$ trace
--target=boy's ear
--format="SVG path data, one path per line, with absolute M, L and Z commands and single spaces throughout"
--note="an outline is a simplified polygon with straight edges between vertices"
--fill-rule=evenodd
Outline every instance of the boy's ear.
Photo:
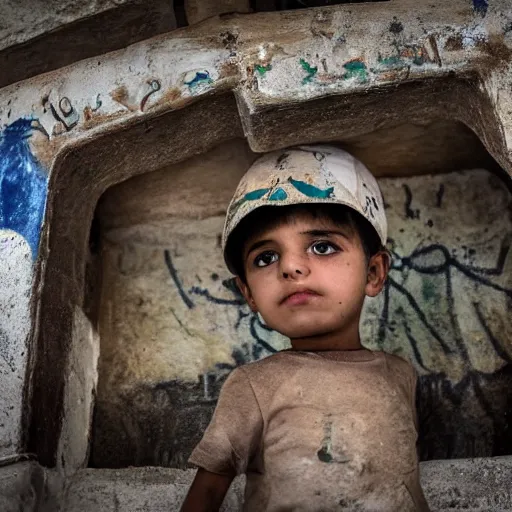
M 255 303 L 250 290 L 247 284 L 242 281 L 239 276 L 236 276 L 235 279 L 237 285 L 240 291 L 243 295 L 248 304 L 253 312 L 258 312 L 258 310 Z
M 367 296 L 374 297 L 379 294 L 383 287 L 389 271 L 390 265 L 390 257 L 387 251 L 379 251 L 378 253 L 371 257 L 368 266 L 367 282 L 365 290 Z

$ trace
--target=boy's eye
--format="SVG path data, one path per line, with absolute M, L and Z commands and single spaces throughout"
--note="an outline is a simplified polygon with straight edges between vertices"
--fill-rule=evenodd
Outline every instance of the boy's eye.
M 315 254 L 320 255 L 324 255 L 331 254 L 335 252 L 337 252 L 338 249 L 332 244 L 328 242 L 315 242 L 311 247 L 312 252 Z
M 263 267 L 267 266 L 276 261 L 277 261 L 278 257 L 277 253 L 276 253 L 272 251 L 267 251 L 257 256 L 254 261 L 254 264 L 259 267 Z

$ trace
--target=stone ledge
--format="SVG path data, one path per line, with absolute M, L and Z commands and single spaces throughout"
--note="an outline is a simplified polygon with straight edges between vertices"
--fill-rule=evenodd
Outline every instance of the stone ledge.
M 147 468 L 107 469 L 85 469 L 78 472 L 67 484 L 62 503 L 61 512 L 119 512 L 123 511 L 138 512 L 165 512 L 178 510 L 192 480 L 194 475 L 194 470 L 183 470 L 164 468 Z M 512 510 L 512 493 L 510 483 L 512 479 L 512 457 L 428 461 L 421 464 L 422 484 L 432 512 L 446 512 L 456 510 L 494 512 Z M 226 512 L 241 510 L 243 490 L 243 478 L 235 481 L 225 501 L 222 510 Z
M 195 470 L 183 470 L 167 468 L 146 467 L 142 468 L 129 468 L 120 470 L 104 469 L 85 469 L 77 473 L 66 485 L 61 507 L 62 512 L 120 512 L 124 511 L 137 512 L 167 512 L 179 510 L 195 474 Z M 241 510 L 243 494 L 243 483 L 242 479 L 237 479 L 231 487 L 221 510 L 225 512 Z
M 433 511 L 469 510 L 474 511 L 497 511 L 512 510 L 512 456 L 502 457 L 429 461 L 421 464 L 422 486 Z

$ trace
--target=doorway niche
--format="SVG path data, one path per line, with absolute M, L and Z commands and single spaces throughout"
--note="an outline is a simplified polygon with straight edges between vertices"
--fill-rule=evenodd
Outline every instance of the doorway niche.
M 225 210 L 237 183 L 256 156 L 243 138 L 233 138 L 189 159 L 134 177 L 109 188 L 98 201 L 91 229 L 87 269 L 85 310 L 99 331 L 100 341 L 99 377 L 93 421 L 89 462 L 90 467 L 160 466 L 185 468 L 188 456 L 209 422 L 221 385 L 234 367 L 264 357 L 287 346 L 287 340 L 265 327 L 247 307 L 222 262 L 220 238 Z M 352 136 L 334 135 L 329 139 L 359 157 L 379 179 L 384 194 L 389 224 L 389 248 L 394 258 L 387 286 L 379 297 L 367 302 L 360 328 L 368 348 L 388 350 L 412 361 L 419 373 L 420 451 L 423 460 L 512 454 L 512 421 L 507 413 L 512 408 L 512 198 L 509 179 L 468 127 L 457 121 L 437 118 L 422 122 L 396 122 L 379 129 Z

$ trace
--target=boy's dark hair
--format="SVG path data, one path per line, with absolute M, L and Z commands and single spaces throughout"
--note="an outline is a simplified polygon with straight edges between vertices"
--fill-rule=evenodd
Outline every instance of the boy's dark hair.
M 349 207 L 337 204 L 307 203 L 282 206 L 263 206 L 249 213 L 237 226 L 230 235 L 226 248 L 226 256 L 237 276 L 245 282 L 245 275 L 243 257 L 243 249 L 249 238 L 288 222 L 298 215 L 305 214 L 315 219 L 326 219 L 340 227 L 348 226 L 359 236 L 367 261 L 374 255 L 380 251 L 385 250 L 375 229 L 361 214 Z

